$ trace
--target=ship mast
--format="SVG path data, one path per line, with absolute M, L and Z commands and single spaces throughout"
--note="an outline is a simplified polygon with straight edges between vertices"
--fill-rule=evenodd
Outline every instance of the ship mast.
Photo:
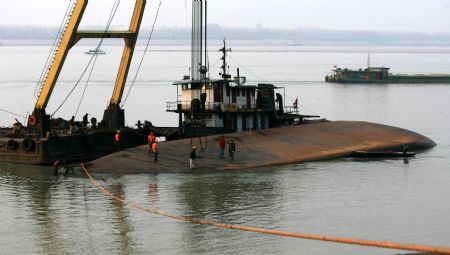
M 207 61 L 207 10 L 207 0 L 194 0 L 192 7 L 192 34 L 191 57 L 191 80 L 200 80 L 206 78 L 207 69 L 206 65 Z M 204 64 L 203 61 L 203 53 L 204 55 Z
M 222 48 L 218 51 L 222 53 L 221 61 L 222 59 L 222 64 L 221 69 L 222 67 L 222 73 L 221 75 L 223 79 L 226 79 L 231 78 L 231 75 L 227 74 L 227 65 L 226 58 L 227 52 L 231 52 L 231 48 L 226 49 L 226 42 L 224 38 L 223 43 L 223 48 Z

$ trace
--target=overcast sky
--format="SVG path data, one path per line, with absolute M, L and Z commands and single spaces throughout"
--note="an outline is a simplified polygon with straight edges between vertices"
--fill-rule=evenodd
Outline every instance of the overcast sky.
M 230 27 L 255 27 L 259 23 L 266 28 L 308 28 L 358 30 L 397 31 L 408 31 L 429 33 L 450 32 L 450 0 L 325 0 L 208 0 L 208 6 L 209 22 Z M 59 26 L 69 0 L 0 0 L 2 4 L 0 11 L 0 24 L 17 25 L 36 25 Z M 188 11 L 188 17 L 190 17 L 191 0 L 163 0 L 158 22 L 158 26 L 183 26 L 185 22 L 185 4 L 187 1 Z M 82 25 L 106 25 L 108 16 L 115 0 L 90 0 Z M 127 27 L 135 0 L 121 0 L 119 9 L 112 27 Z M 150 27 L 153 21 L 159 1 L 148 1 L 143 26 Z

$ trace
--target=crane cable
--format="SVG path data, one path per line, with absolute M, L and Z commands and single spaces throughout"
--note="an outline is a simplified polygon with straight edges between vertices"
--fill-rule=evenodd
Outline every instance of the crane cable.
M 79 102 L 74 116 L 76 117 L 78 113 L 79 109 L 83 99 L 88 85 L 94 68 L 99 54 L 98 55 L 98 50 L 99 52 L 101 46 L 104 39 L 104 37 L 103 35 L 98 45 L 95 50 L 96 50 L 96 54 L 94 54 L 94 61 L 92 65 L 91 69 L 85 84 L 82 95 Z M 117 10 L 120 3 L 120 0 L 118 0 L 116 6 L 116 1 L 114 4 L 116 8 L 114 9 L 114 6 L 113 9 L 114 11 L 112 11 L 108 20 L 107 27 L 106 27 L 104 32 L 106 33 L 110 26 L 112 22 L 114 16 Z
M 66 102 L 75 89 L 79 84 L 86 73 L 89 67 L 97 54 L 94 54 L 90 59 L 88 63 L 76 83 L 62 102 L 57 108 L 51 115 L 52 118 L 60 109 Z M 106 32 L 109 28 L 118 8 L 119 4 L 120 4 L 120 0 L 116 0 L 118 1 L 115 1 L 112 9 L 110 15 L 107 26 L 104 31 Z M 96 49 L 98 49 L 101 47 L 104 37 L 102 37 Z
M 73 6 L 73 0 L 70 0 L 64 16 L 62 22 L 61 20 L 61 25 L 60 25 L 50 51 L 49 53 L 45 64 L 39 79 L 36 85 L 34 93 L 34 97 L 37 98 L 37 92 L 42 81 L 45 75 L 46 70 L 48 69 L 47 66 L 51 61 L 52 53 L 56 48 L 58 43 L 58 39 L 60 35 L 64 29 L 64 26 L 67 20 L 68 15 L 70 12 L 70 7 Z
M 11 115 L 23 118 L 27 119 L 26 118 L 28 117 L 12 112 L 4 109 L 0 109 L 0 111 L 7 113 Z
M 253 227 L 223 223 L 215 221 L 197 219 L 192 217 L 175 215 L 170 213 L 159 210 L 153 207 L 151 208 L 145 208 L 135 203 L 117 197 L 96 181 L 89 173 L 83 164 L 80 165 L 82 169 L 94 186 L 106 195 L 119 202 L 130 207 L 164 217 L 195 224 L 211 226 L 219 228 L 245 231 L 250 232 L 296 238 L 322 241 L 355 245 L 392 249 L 414 251 L 443 254 L 450 254 L 450 247 L 440 247 L 412 244 L 406 244 L 391 242 L 376 241 L 370 240 L 356 239 L 341 237 L 319 235 L 303 233 L 282 231 Z
M 262 82 L 269 83 L 269 82 L 257 75 L 244 66 L 234 59 L 231 56 L 227 55 L 234 63 L 243 68 L 250 73 L 262 81 Z M 297 104 L 300 106 L 310 112 L 316 115 L 319 115 L 302 104 Z M 293 101 L 294 101 L 293 98 L 292 98 L 287 95 L 285 96 Z
M 126 95 L 121 105 L 121 108 L 123 108 L 126 103 L 130 93 L 135 83 L 136 79 L 141 67 L 145 56 L 149 46 L 154 30 L 156 22 L 158 18 L 159 12 L 162 2 L 163 1 L 160 1 L 158 6 L 156 15 L 150 33 L 148 40 L 139 64 L 136 72 L 131 83 Z

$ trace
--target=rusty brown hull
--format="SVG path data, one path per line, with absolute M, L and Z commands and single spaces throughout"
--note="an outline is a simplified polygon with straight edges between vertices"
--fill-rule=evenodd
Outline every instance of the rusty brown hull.
M 179 140 L 159 143 L 158 163 L 153 161 L 153 155 L 149 154 L 147 146 L 132 148 L 122 152 L 112 154 L 94 161 L 90 170 L 98 172 L 121 173 L 181 172 L 189 171 L 189 159 L 191 144 L 195 145 L 200 156 L 197 160 L 197 170 L 218 170 L 252 168 L 266 166 L 296 163 L 307 161 L 321 160 L 349 156 L 354 151 L 374 151 L 401 150 L 405 144 L 409 149 L 419 151 L 434 147 L 436 143 L 423 135 L 404 129 L 374 123 L 350 121 L 333 121 L 255 131 L 245 132 L 226 135 L 226 141 L 233 139 L 236 143 L 235 162 L 230 162 L 227 151 L 225 151 L 225 159 L 219 159 L 218 135 L 200 138 Z

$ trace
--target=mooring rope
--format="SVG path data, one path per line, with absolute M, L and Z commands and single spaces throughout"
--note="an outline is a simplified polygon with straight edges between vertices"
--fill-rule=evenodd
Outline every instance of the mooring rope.
M 446 247 L 438 247 L 414 244 L 406 244 L 391 242 L 376 241 L 370 240 L 356 239 L 341 237 L 327 236 L 303 233 L 274 230 L 261 228 L 236 225 L 206 220 L 197 219 L 192 217 L 175 215 L 167 212 L 161 211 L 155 208 L 145 208 L 135 203 L 116 197 L 104 187 L 97 182 L 89 173 L 83 163 L 80 166 L 91 181 L 101 192 L 109 196 L 113 199 L 122 203 L 132 208 L 151 213 L 168 218 L 195 224 L 212 226 L 220 228 L 238 230 L 273 235 L 297 238 L 339 243 L 362 246 L 366 246 L 391 249 L 414 251 L 443 254 L 450 254 L 450 248 Z

